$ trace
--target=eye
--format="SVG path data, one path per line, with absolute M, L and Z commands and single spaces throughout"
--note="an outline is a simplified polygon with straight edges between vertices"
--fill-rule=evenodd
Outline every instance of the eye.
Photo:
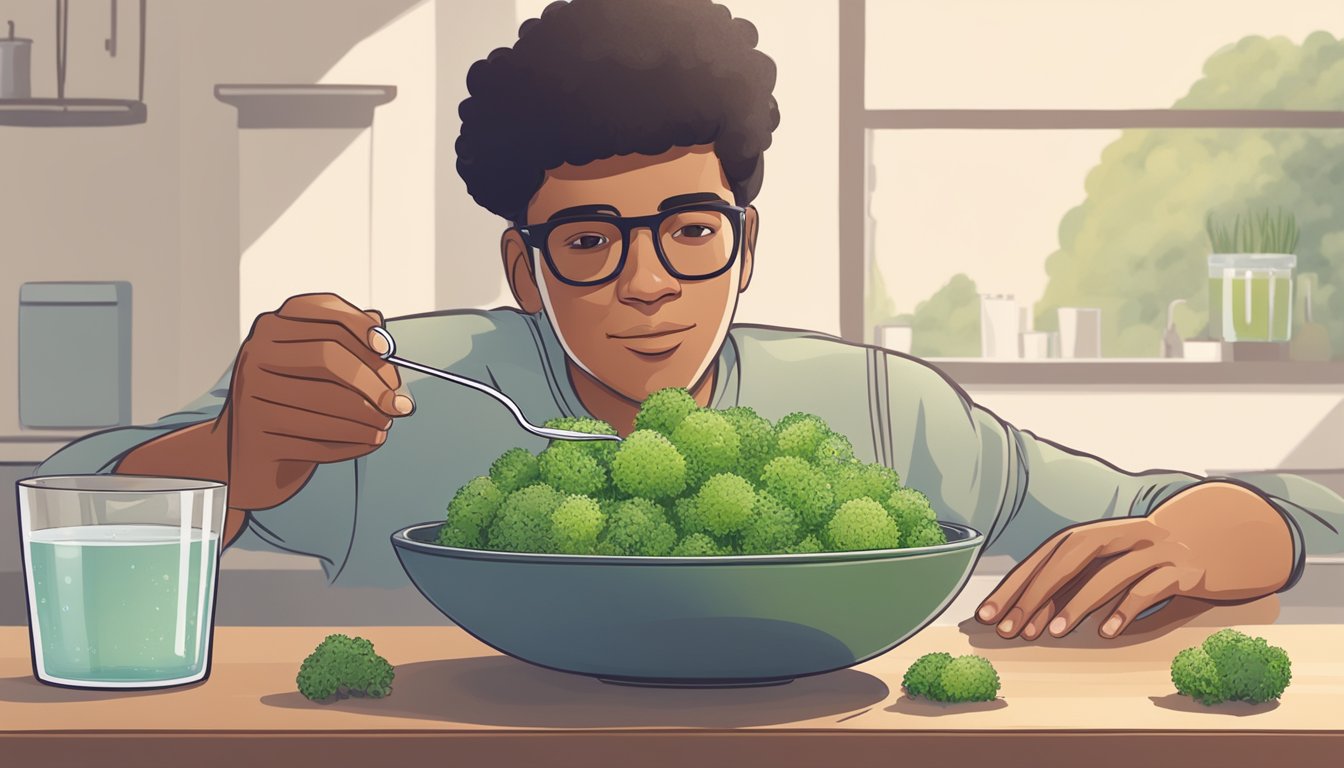
M 695 239 L 708 237 L 714 235 L 715 231 L 712 227 L 702 224 L 689 224 L 682 227 L 672 234 L 676 238 L 688 238 Z
M 571 237 L 566 243 L 566 247 L 576 250 L 591 250 L 602 247 L 609 242 L 607 238 L 601 235 L 593 233 L 584 233 Z

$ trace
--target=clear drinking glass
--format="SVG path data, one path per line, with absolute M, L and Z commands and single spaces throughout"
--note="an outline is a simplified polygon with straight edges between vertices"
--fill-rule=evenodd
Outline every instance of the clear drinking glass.
M 209 669 L 220 538 L 226 510 L 226 486 L 212 481 L 118 475 L 32 477 L 18 482 L 18 502 L 34 675 L 43 682 L 57 685 L 99 688 L 146 688 L 179 685 L 205 679 Z

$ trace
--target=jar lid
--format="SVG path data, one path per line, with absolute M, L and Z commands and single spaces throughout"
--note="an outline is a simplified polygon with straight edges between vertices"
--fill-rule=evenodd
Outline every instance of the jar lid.
M 1293 269 L 1296 265 L 1297 257 L 1293 254 L 1239 254 L 1215 253 L 1209 255 L 1208 263 L 1211 269 Z

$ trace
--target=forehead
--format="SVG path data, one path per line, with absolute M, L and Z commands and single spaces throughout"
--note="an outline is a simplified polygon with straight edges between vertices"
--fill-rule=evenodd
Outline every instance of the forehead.
M 677 147 L 659 155 L 627 155 L 601 159 L 579 166 L 566 164 L 546 172 L 544 181 L 528 206 L 528 221 L 543 221 L 555 212 L 572 206 L 603 204 L 612 205 L 624 216 L 656 213 L 659 204 L 668 197 L 694 192 L 713 192 L 732 203 L 731 193 L 721 165 L 710 144 L 694 147 Z

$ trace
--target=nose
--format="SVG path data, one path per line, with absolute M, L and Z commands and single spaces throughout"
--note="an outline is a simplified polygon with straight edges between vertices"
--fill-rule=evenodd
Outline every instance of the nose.
M 664 267 L 657 255 L 652 232 L 642 227 L 631 232 L 627 262 L 618 281 L 617 296 L 621 302 L 647 311 L 655 309 L 680 293 L 680 283 Z

